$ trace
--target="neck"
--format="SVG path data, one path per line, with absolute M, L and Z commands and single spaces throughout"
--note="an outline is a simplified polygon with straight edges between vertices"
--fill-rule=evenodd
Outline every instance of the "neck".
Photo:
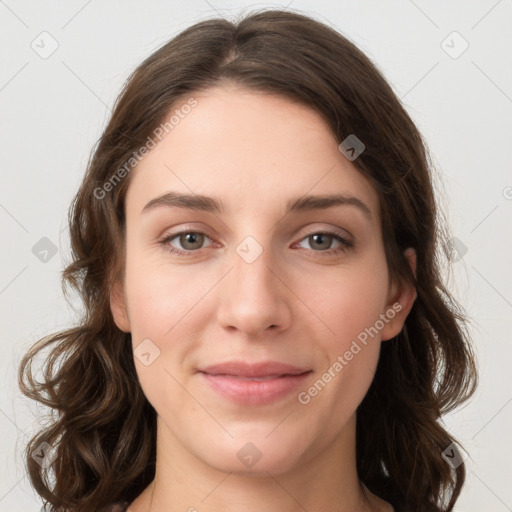
M 295 512 L 305 510 L 309 512 L 325 511 L 348 512 L 392 511 L 391 507 L 368 491 L 360 482 L 357 475 L 355 449 L 355 416 L 347 424 L 335 441 L 320 451 L 312 447 L 313 457 L 306 454 L 288 471 L 274 471 L 261 465 L 260 471 L 255 471 L 257 464 L 249 472 L 221 471 L 207 464 L 184 447 L 158 416 L 157 431 L 157 458 L 155 478 L 150 485 L 129 508 L 127 512 L 201 512 L 205 510 L 216 512 L 259 512 L 278 509 L 282 512 Z

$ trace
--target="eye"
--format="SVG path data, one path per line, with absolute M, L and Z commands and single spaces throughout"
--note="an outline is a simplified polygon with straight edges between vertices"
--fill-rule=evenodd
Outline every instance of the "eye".
M 178 233 L 170 235 L 161 240 L 161 243 L 169 252 L 177 254 L 183 254 L 190 253 L 202 248 L 205 238 L 210 238 L 202 232 L 190 231 L 183 231 Z M 171 241 L 178 238 L 178 241 L 183 250 L 171 245 Z
M 210 238 L 202 232 L 189 230 L 171 234 L 163 238 L 159 243 L 169 252 L 174 254 L 183 255 L 192 254 L 202 248 L 205 240 Z M 308 251 L 319 253 L 325 253 L 326 256 L 348 250 L 354 247 L 353 242 L 349 240 L 340 233 L 336 232 L 322 232 L 324 231 L 311 234 L 301 240 L 300 243 L 307 241 L 313 248 Z M 181 248 L 177 247 L 171 243 L 176 238 Z M 339 243 L 337 247 L 331 248 L 333 240 Z
M 300 241 L 302 242 L 307 241 L 313 249 L 310 249 L 314 252 L 327 253 L 324 255 L 329 255 L 350 249 L 354 246 L 353 242 L 344 237 L 341 233 L 335 232 L 324 232 L 322 231 L 309 235 Z M 339 245 L 333 249 L 331 247 L 333 240 L 337 241 Z

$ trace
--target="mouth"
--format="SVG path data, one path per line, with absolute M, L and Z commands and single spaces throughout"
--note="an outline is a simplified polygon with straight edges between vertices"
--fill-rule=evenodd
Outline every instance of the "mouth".
M 227 377 L 240 380 L 249 381 L 265 381 L 272 380 L 280 378 L 292 376 L 297 376 L 295 375 L 290 374 L 276 375 L 271 375 L 263 377 L 251 377 L 235 375 L 223 374 L 210 374 L 208 375 Z M 297 375 L 301 375 L 303 374 L 299 374 Z
M 221 375 L 244 378 L 263 378 L 270 377 L 274 378 L 282 376 L 290 376 L 299 375 L 312 370 L 307 368 L 303 368 L 276 361 L 267 361 L 256 363 L 251 363 L 235 360 L 208 366 L 199 370 L 201 372 L 212 375 Z
M 219 396 L 225 400 L 238 405 L 251 406 L 268 404 L 290 397 L 305 381 L 313 371 L 279 363 L 272 362 L 256 365 L 248 365 L 244 363 L 226 363 L 198 371 L 206 384 Z

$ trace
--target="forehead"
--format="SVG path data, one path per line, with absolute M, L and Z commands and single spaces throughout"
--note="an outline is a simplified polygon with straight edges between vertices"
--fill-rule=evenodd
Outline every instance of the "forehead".
M 312 109 L 277 95 L 250 91 L 232 86 L 214 88 L 191 95 L 196 103 L 194 108 L 180 110 L 180 106 L 186 103 L 187 99 L 175 105 L 164 119 L 168 120 L 174 114 L 173 127 L 139 163 L 134 170 L 126 199 L 127 206 L 141 213 L 147 201 L 170 190 L 191 194 L 201 194 L 220 198 L 227 213 L 234 213 L 244 208 L 260 211 L 265 208 L 283 207 L 289 198 L 304 195 L 346 193 L 361 198 L 378 217 L 378 196 L 372 185 L 350 161 L 339 151 L 337 142 L 323 118 Z

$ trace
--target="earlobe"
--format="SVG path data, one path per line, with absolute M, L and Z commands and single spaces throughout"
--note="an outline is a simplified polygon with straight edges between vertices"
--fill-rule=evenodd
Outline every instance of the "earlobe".
M 415 286 L 410 283 L 402 283 L 397 293 L 394 293 L 387 305 L 385 315 L 388 320 L 381 332 L 381 340 L 383 341 L 391 339 L 398 335 L 402 329 L 406 319 L 417 297 L 417 292 Z M 409 248 L 403 253 L 407 259 L 414 275 L 416 278 L 416 253 L 413 248 Z
M 123 285 L 120 281 L 116 281 L 111 290 L 110 295 L 110 306 L 113 318 L 118 328 L 122 331 L 127 333 L 131 331 L 130 323 L 127 311 Z

